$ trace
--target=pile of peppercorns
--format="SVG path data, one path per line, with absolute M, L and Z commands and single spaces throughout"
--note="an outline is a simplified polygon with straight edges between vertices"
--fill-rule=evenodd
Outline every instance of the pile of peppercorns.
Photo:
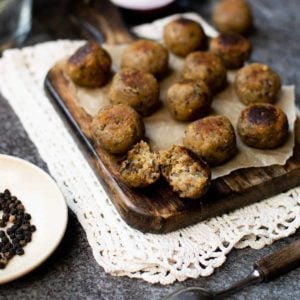
M 2 216 L 0 219 L 0 269 L 4 269 L 10 260 L 16 255 L 23 255 L 24 251 L 23 247 L 32 240 L 32 234 L 36 229 L 36 227 L 30 223 L 31 215 L 25 212 L 24 206 L 20 200 L 16 197 L 11 195 L 11 192 L 7 189 L 2 193 L 0 193 L 0 217 L 2 211 Z

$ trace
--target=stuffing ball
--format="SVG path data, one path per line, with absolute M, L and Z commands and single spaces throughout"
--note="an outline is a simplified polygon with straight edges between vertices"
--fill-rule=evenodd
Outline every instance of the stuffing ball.
M 281 109 L 270 104 L 254 104 L 247 107 L 242 111 L 238 121 L 237 129 L 240 136 L 243 142 L 247 145 L 254 148 L 263 149 L 272 149 L 277 147 L 283 144 L 286 139 L 288 135 L 288 122 L 287 117 Z
M 135 68 L 141 70 L 141 71 L 150 73 L 156 76 L 164 74 L 168 69 L 168 51 L 160 44 L 156 42 L 148 40 L 139 40 L 134 42 L 126 48 L 123 54 L 121 64 L 122 68 Z
M 244 62 L 248 60 L 251 54 L 252 47 L 250 41 L 244 37 L 238 34 L 222 34 L 217 37 L 210 40 L 210 51 L 215 54 L 219 56 L 222 60 L 224 64 L 227 69 L 235 69 L 239 68 L 243 66 Z
M 192 121 L 201 117 L 205 116 L 210 110 L 211 105 L 212 101 L 212 97 L 209 89 L 205 83 L 201 81 L 183 81 L 174 84 L 168 89 L 167 94 L 167 106 L 172 115 L 176 120 L 183 121 Z
M 222 0 L 217 3 L 215 7 L 214 7 L 212 19 L 214 24 L 219 31 L 223 33 L 235 33 L 244 34 L 248 32 L 253 25 L 253 20 L 251 8 L 245 0 Z
M 200 80 L 204 81 L 213 93 L 218 91 L 225 86 L 226 82 L 226 69 L 223 63 L 219 57 L 213 53 L 197 51 L 190 54 L 186 57 L 183 68 L 182 73 L 182 77 L 187 80 Z
M 149 73 L 145 73 L 139 70 L 130 68 L 124 68 L 119 71 L 114 77 L 110 89 L 108 97 L 113 104 L 126 104 L 130 106 L 143 116 L 149 115 L 158 107 L 159 101 L 159 86 L 157 81 L 153 75 Z
M 181 198 L 188 198 L 195 199 L 199 198 L 204 195 L 207 191 L 210 184 L 211 174 L 210 169 L 206 163 L 201 159 L 197 158 L 187 149 L 185 147 L 173 145 L 172 147 L 166 150 L 160 152 L 160 165 L 162 174 L 172 188 L 174 192 L 177 192 Z
M 219 165 L 229 160 L 237 153 L 236 138 L 234 130 L 229 120 L 224 116 L 209 116 L 191 123 L 187 126 L 183 140 L 184 145 L 194 153 L 208 162 L 212 166 Z
M 120 177 L 122 181 L 127 185 L 134 188 L 141 188 L 146 187 L 156 182 L 160 177 L 160 172 L 157 154 L 150 151 L 149 145 L 146 142 L 142 141 L 138 143 L 128 152 L 127 157 L 122 163 L 120 169 Z
M 203 49 L 206 47 L 206 43 L 207 39 L 202 27 L 200 24 L 192 20 L 183 18 L 178 19 L 174 20 L 169 23 L 164 27 L 163 36 L 164 42 L 167 47 L 170 51 L 176 55 L 185 57 L 185 56 L 194 51 Z
M 110 56 L 107 51 L 95 42 L 88 42 L 83 46 L 78 49 L 68 60 L 66 64 L 66 72 L 75 84 L 81 86 L 85 87 L 92 88 L 100 87 L 106 84 L 106 83 L 110 77 L 110 71 L 112 62 Z
M 125 154 L 130 148 L 144 137 L 145 129 L 142 119 L 136 111 L 128 105 L 121 104 L 109 106 L 100 111 L 97 116 L 93 120 L 91 126 L 91 130 L 93 141 L 111 154 Z
M 241 102 L 242 102 L 246 105 L 257 103 L 274 103 L 281 88 L 281 80 L 277 73 L 272 70 L 269 66 L 262 64 L 254 63 L 246 66 L 239 70 L 236 76 L 235 81 L 235 86 L 236 92 Z

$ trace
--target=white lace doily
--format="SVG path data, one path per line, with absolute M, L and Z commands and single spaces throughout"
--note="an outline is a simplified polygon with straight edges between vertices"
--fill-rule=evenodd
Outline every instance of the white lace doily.
M 215 269 L 225 262 L 227 254 L 234 248 L 242 248 L 248 246 L 258 249 L 276 240 L 292 234 L 300 225 L 300 187 L 267 200 L 236 211 L 230 214 L 215 218 L 188 228 L 164 235 L 144 234 L 126 225 L 120 218 L 84 157 L 75 143 L 63 122 L 46 96 L 43 87 L 44 78 L 49 68 L 59 59 L 71 54 L 82 42 L 59 41 L 46 43 L 18 50 L 10 50 L 6 52 L 0 62 L 0 91 L 6 98 L 20 119 L 30 137 L 37 147 L 43 159 L 47 162 L 49 170 L 64 194 L 69 207 L 75 212 L 86 233 L 96 261 L 109 273 L 114 275 L 141 278 L 152 283 L 170 284 L 177 280 L 181 281 L 185 279 L 211 275 Z

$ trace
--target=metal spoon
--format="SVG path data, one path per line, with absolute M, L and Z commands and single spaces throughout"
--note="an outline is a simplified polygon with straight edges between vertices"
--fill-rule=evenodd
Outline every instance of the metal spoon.
M 245 287 L 255 283 L 270 281 L 300 266 L 300 240 L 297 240 L 292 243 L 257 261 L 254 265 L 252 273 L 247 277 L 227 288 L 216 292 L 209 291 L 199 287 L 192 287 L 184 288 L 171 294 L 164 299 L 167 300 L 204 300 L 221 299 L 238 291 Z

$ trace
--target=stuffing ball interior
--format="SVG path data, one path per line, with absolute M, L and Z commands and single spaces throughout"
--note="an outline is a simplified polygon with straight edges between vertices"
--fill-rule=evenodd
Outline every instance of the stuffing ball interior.
M 250 31 L 250 30 L 253 25 L 253 18 L 251 9 L 246 0 L 220 0 L 214 8 L 213 13 L 212 19 L 214 24 L 219 31 L 223 33 L 235 33 L 244 34 Z
M 122 68 L 134 68 L 146 72 L 150 73 L 156 76 L 164 74 L 168 69 L 168 52 L 165 47 L 158 43 L 154 41 L 146 40 L 139 40 L 134 42 L 126 48 L 123 54 L 121 64 Z
M 227 69 L 235 69 L 239 68 L 243 66 L 244 62 L 248 60 L 250 56 L 252 48 L 250 41 L 244 37 L 238 34 L 234 34 L 222 34 L 217 37 L 210 40 L 210 51 L 215 54 L 219 56 L 222 60 L 224 64 Z
M 285 141 L 288 135 L 288 122 L 287 117 L 281 109 L 270 104 L 254 104 L 247 107 L 242 111 L 238 121 L 237 129 L 240 136 L 243 142 L 248 146 L 260 149 L 272 149 L 282 145 Z
M 183 121 L 192 121 L 199 118 L 204 116 L 210 111 L 210 107 L 212 102 L 212 98 L 210 90 L 207 86 L 203 81 L 196 80 L 194 81 L 182 81 L 174 84 L 168 89 L 167 94 L 167 106 L 172 115 L 176 120 Z
M 158 161 L 157 154 L 150 151 L 149 145 L 146 142 L 142 141 L 138 143 L 128 152 L 127 157 L 122 163 L 120 169 L 120 177 L 122 181 L 127 185 L 131 187 L 138 188 L 146 187 L 152 184 L 157 181 L 160 177 L 160 173 Z
M 225 86 L 226 82 L 226 69 L 223 63 L 219 57 L 213 53 L 197 51 L 190 54 L 186 57 L 182 71 L 182 77 L 187 80 L 200 80 L 204 81 L 213 93 L 218 91 Z
M 185 57 L 188 54 L 197 50 L 201 50 L 205 49 L 207 40 L 206 36 L 201 25 L 198 23 L 192 20 L 184 18 L 180 18 L 170 22 L 164 27 L 163 36 L 164 42 L 167 47 L 170 51 L 176 55 Z
M 126 104 L 132 107 L 143 116 L 149 115 L 158 107 L 159 103 L 159 86 L 157 81 L 153 75 L 136 69 L 128 68 L 124 68 L 119 71 L 114 77 L 110 88 L 109 95 L 110 101 L 114 104 L 119 104 L 121 103 Z
M 83 46 L 78 49 L 68 60 L 66 64 L 66 72 L 73 82 L 77 85 L 85 87 L 93 88 L 100 87 L 106 84 L 110 76 L 110 71 L 112 62 L 110 56 L 107 51 L 95 42 L 88 42 Z
M 91 133 L 94 142 L 110 153 L 115 154 L 125 154 L 130 148 L 144 137 L 145 129 L 143 121 L 138 113 L 132 107 L 122 104 L 117 105 L 113 105 L 105 108 L 98 113 L 94 118 L 91 125 Z
M 254 63 L 246 66 L 239 70 L 236 76 L 234 85 L 235 85 L 236 92 L 240 100 L 246 105 L 257 103 L 273 103 L 277 100 L 277 96 L 281 88 L 281 80 L 278 74 L 272 70 L 269 66 L 262 64 Z
M 184 147 L 175 145 L 170 148 L 166 150 L 160 152 L 160 163 L 162 174 L 168 182 L 172 188 L 174 192 L 177 192 L 181 198 L 190 198 L 195 199 L 200 197 L 204 195 L 207 191 L 210 183 L 211 173 L 209 168 L 207 164 L 202 160 L 195 157 L 189 150 Z
M 184 145 L 198 156 L 204 159 L 212 166 L 219 165 L 229 160 L 237 153 L 236 138 L 233 127 L 228 119 L 224 116 L 209 116 L 191 123 L 187 126 L 183 140 Z

